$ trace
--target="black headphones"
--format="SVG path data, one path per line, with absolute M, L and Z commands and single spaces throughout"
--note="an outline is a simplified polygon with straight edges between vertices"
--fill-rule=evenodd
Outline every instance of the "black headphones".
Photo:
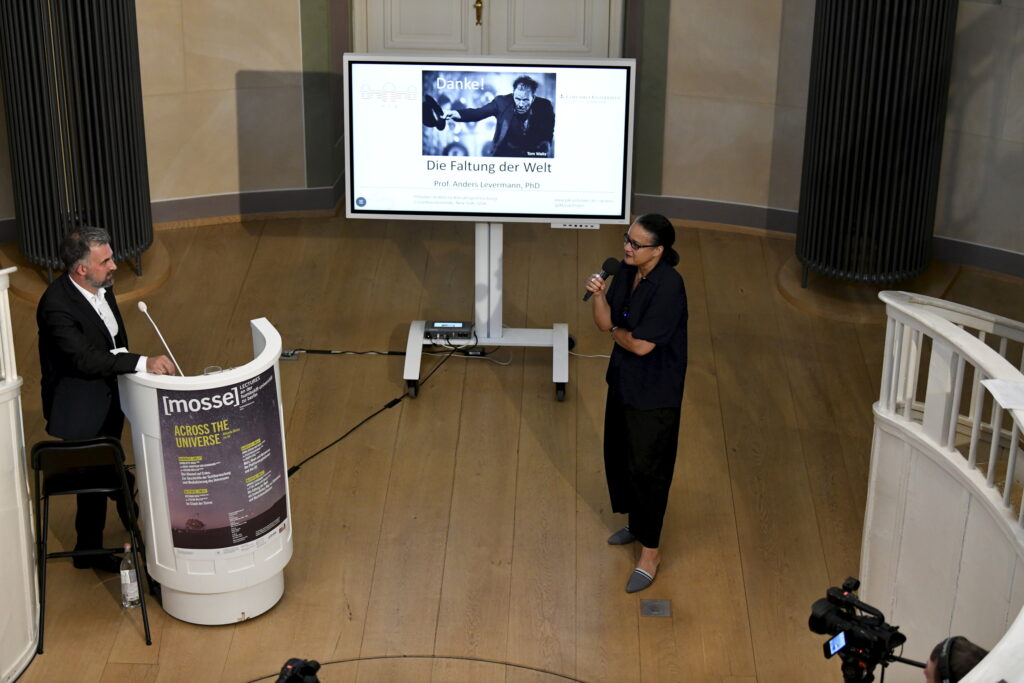
M 953 643 L 959 636 L 954 637 L 950 637 L 943 641 L 937 663 L 937 671 L 941 683 L 954 683 L 960 678 L 954 679 L 950 667 L 950 656 Z

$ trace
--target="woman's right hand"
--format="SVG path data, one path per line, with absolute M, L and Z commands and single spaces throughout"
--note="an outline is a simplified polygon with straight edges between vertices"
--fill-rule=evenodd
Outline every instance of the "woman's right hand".
M 587 291 L 588 291 L 595 295 L 603 296 L 604 294 L 606 284 L 605 280 L 601 278 L 599 274 L 595 273 L 590 275 L 587 280 L 585 286 Z

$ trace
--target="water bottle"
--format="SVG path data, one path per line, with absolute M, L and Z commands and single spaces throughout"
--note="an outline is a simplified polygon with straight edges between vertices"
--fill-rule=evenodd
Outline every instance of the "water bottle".
M 126 609 L 131 609 L 140 606 L 139 586 L 137 572 L 132 557 L 130 543 L 124 543 L 124 549 L 125 553 L 120 565 L 120 575 L 122 599 L 122 606 Z

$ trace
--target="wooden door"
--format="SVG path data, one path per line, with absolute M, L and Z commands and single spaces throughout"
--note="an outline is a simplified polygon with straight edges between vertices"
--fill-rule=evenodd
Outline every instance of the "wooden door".
M 373 53 L 441 53 L 449 55 L 478 55 L 580 58 L 621 56 L 623 0 L 477 0 L 479 7 L 471 0 L 353 0 L 353 43 L 355 51 Z

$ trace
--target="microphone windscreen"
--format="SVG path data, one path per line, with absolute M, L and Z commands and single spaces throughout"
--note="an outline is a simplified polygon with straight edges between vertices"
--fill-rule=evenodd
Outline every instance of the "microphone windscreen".
M 617 274 L 621 267 L 621 261 L 615 258 L 607 258 L 602 266 L 602 270 L 608 275 L 611 276 Z
M 138 309 L 143 313 L 147 312 L 148 308 L 145 302 L 139 300 L 138 305 Z

